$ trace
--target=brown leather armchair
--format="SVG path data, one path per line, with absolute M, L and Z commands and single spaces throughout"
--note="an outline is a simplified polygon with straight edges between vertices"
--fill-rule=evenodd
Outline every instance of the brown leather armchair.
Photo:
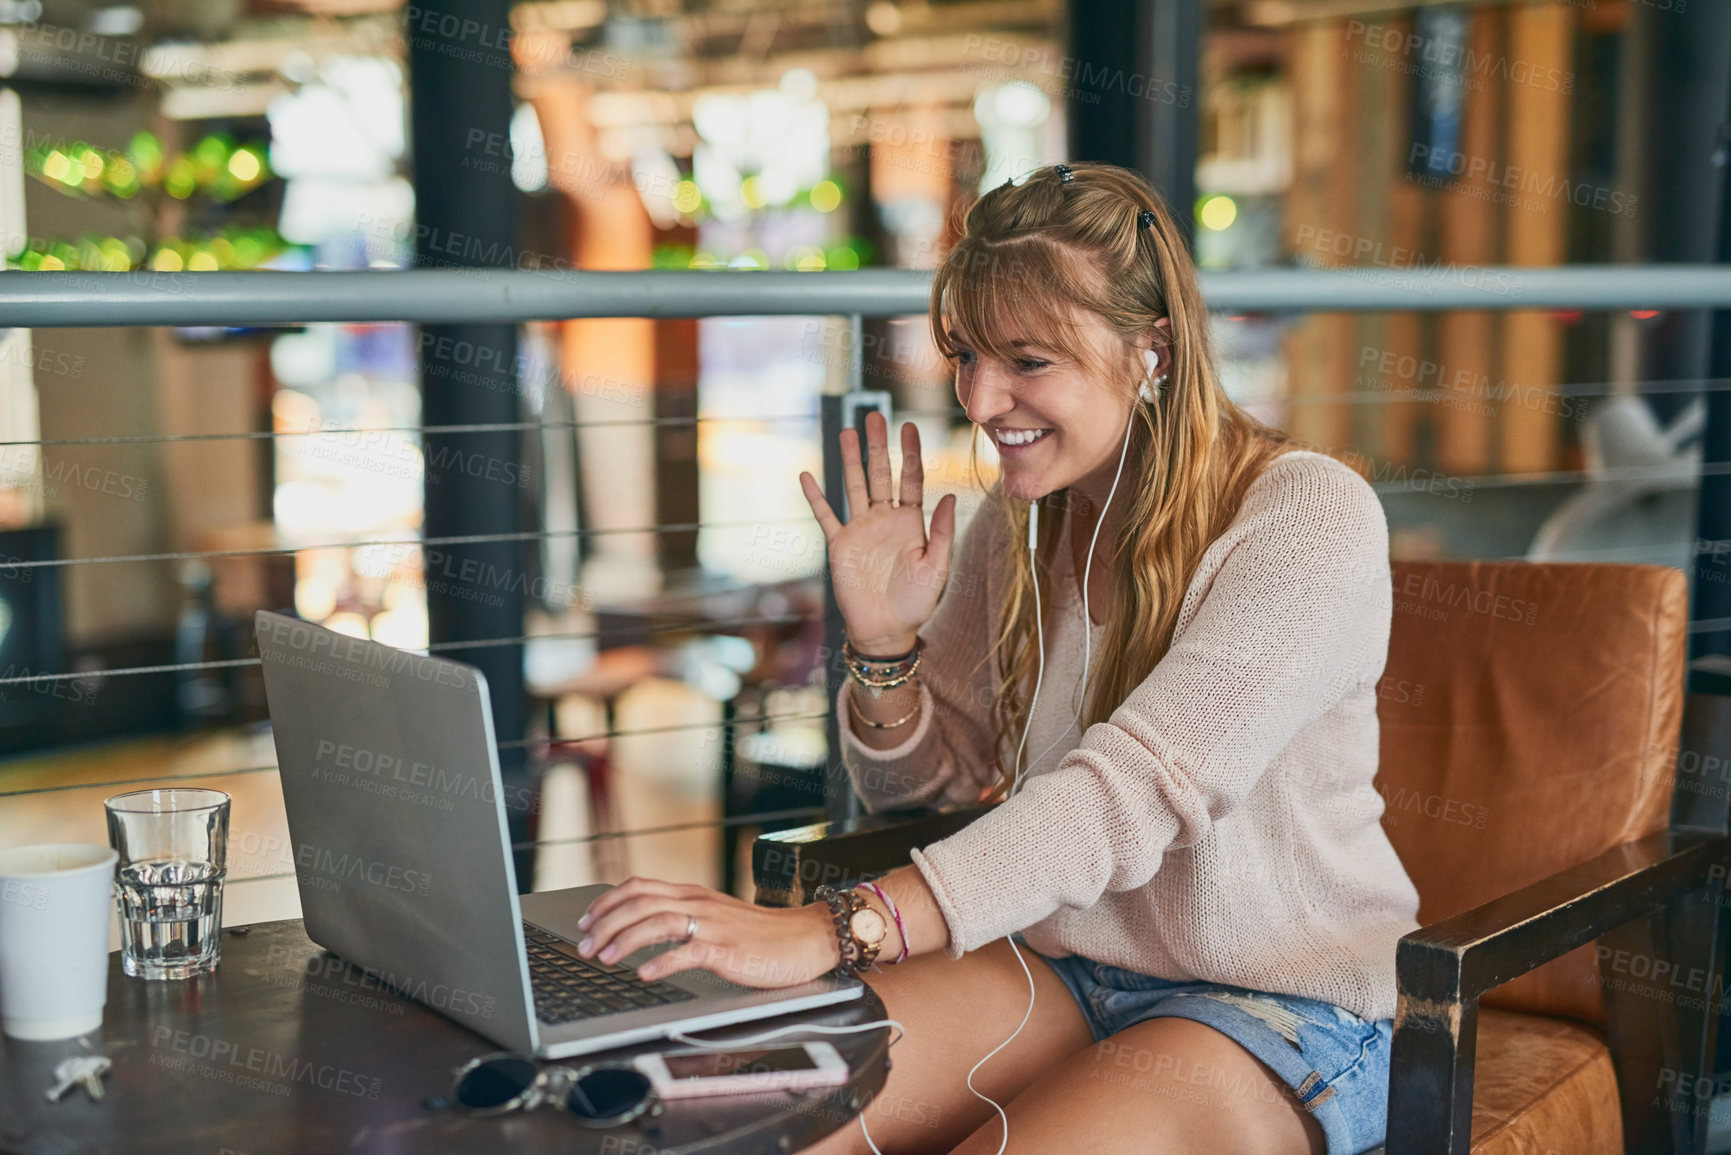
M 1385 828 L 1419 890 L 1421 929 L 1401 940 L 1396 961 L 1400 998 L 1394 1042 L 1387 1155 L 1703 1151 L 1721 979 L 1728 800 L 1731 796 L 1731 698 L 1685 689 L 1686 592 L 1682 572 L 1657 566 L 1506 563 L 1396 562 L 1390 655 L 1379 689 L 1380 772 Z M 773 905 L 809 902 L 816 885 L 875 877 L 907 862 L 907 850 L 943 838 L 984 812 L 980 806 L 888 812 L 763 835 L 753 848 L 758 902 Z

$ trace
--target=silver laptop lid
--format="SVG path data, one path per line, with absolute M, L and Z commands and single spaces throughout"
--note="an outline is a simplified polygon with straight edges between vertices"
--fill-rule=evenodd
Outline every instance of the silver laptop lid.
M 379 975 L 384 982 L 507 1047 L 532 1052 L 538 1043 L 486 681 L 479 670 L 463 663 L 402 651 L 269 611 L 258 611 L 255 621 L 306 931 L 310 940 Z

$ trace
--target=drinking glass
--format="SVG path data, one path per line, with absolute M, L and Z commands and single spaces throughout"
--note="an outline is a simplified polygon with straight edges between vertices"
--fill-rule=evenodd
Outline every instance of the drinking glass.
M 145 789 L 110 797 L 106 802 L 110 843 L 119 855 L 117 883 L 123 968 L 127 975 L 149 979 L 181 979 L 213 971 L 219 962 L 222 894 L 231 799 L 227 793 L 210 789 L 173 787 Z

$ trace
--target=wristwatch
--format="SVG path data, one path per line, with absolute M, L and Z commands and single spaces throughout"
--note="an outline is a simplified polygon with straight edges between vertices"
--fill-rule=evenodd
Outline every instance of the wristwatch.
M 841 957 L 839 968 L 844 974 L 854 974 L 872 967 L 887 935 L 887 922 L 855 888 L 842 891 L 825 884 L 818 887 L 814 894 L 828 903 L 835 922 Z

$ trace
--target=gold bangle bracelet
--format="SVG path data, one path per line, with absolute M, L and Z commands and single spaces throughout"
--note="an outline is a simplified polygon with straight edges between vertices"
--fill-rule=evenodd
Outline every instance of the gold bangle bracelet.
M 864 725 L 872 729 L 883 730 L 897 728 L 905 724 L 917 716 L 921 709 L 921 702 L 916 698 L 913 709 L 902 717 L 892 722 L 881 723 L 859 716 L 856 705 L 853 715 L 855 719 Z

